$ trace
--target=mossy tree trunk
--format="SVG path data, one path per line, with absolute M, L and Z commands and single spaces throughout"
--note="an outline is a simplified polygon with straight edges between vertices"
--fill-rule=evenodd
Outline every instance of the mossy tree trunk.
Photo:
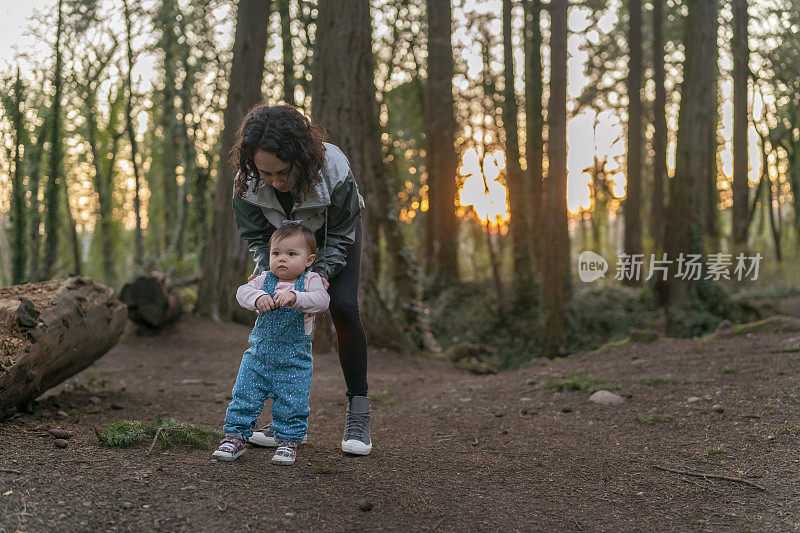
M 542 215 L 543 205 L 543 134 L 544 130 L 542 64 L 541 55 L 542 37 L 540 23 L 542 5 L 540 0 L 526 0 L 524 4 L 525 12 L 525 85 L 526 125 L 526 148 L 525 153 L 527 165 L 528 199 L 529 246 L 535 269 L 540 272 L 539 258 L 543 248 L 544 219 Z
M 352 171 L 367 200 L 367 209 L 364 215 L 363 250 L 361 265 L 361 282 L 364 325 L 370 344 L 404 351 L 416 351 L 413 342 L 403 331 L 382 300 L 378 291 L 378 230 L 387 216 L 386 205 L 381 200 L 388 176 L 381 153 L 372 49 L 372 32 L 369 3 L 340 0 L 329 0 L 319 5 L 312 84 L 312 113 L 315 121 L 325 127 L 333 143 L 340 147 L 350 160 Z
M 502 23 L 503 31 L 504 75 L 503 128 L 505 136 L 506 171 L 511 217 L 509 223 L 509 230 L 511 234 L 513 277 L 515 281 L 512 297 L 515 307 L 525 308 L 530 306 L 533 298 L 533 272 L 529 247 L 530 240 L 528 233 L 527 215 L 529 210 L 527 188 L 520 164 L 519 136 L 517 118 L 519 112 L 514 84 L 515 77 L 513 59 L 512 32 L 512 0 L 503 0 L 502 8 L 503 12 Z
M 708 177 L 708 148 L 714 101 L 712 90 L 714 85 L 717 14 L 716 0 L 697 0 L 689 4 L 685 45 L 684 79 L 682 84 L 678 128 L 675 175 L 672 181 L 666 221 L 665 248 L 668 259 L 672 261 L 665 281 L 660 284 L 660 292 L 667 309 L 667 335 L 675 335 L 680 333 L 681 308 L 697 298 L 702 282 L 676 277 L 679 254 L 703 254 L 703 218 L 706 181 Z
M 552 0 L 550 7 L 551 23 L 550 52 L 551 62 L 550 93 L 548 104 L 548 176 L 545 184 L 546 190 L 545 215 L 546 225 L 546 241 L 550 244 L 543 252 L 544 261 L 542 291 L 542 310 L 545 317 L 545 334 L 546 354 L 553 356 L 564 352 L 562 338 L 566 325 L 565 305 L 569 298 L 570 286 L 569 242 L 566 198 L 567 158 L 566 129 L 567 63 L 567 23 L 569 0 Z
M 624 218 L 624 252 L 631 255 L 642 253 L 641 216 L 641 178 L 642 156 L 642 106 L 641 97 L 642 75 L 642 11 L 641 0 L 628 0 L 629 21 L 628 26 L 628 66 L 629 70 L 626 83 L 628 96 L 627 150 L 626 197 L 623 204 Z M 626 284 L 639 285 L 642 281 L 632 277 L 624 279 Z
M 235 301 L 236 288 L 247 279 L 251 259 L 246 241 L 239 238 L 233 215 L 232 202 L 234 173 L 227 156 L 234 144 L 236 131 L 241 120 L 250 108 L 262 100 L 261 87 L 263 81 L 266 47 L 269 34 L 269 16 L 271 2 L 262 0 L 240 0 L 238 9 L 227 103 L 223 117 L 223 126 L 214 203 L 214 214 L 210 233 L 203 258 L 202 275 L 198 296 L 197 312 L 217 320 L 229 320 L 234 318 L 244 323 L 252 323 L 252 313 L 241 308 Z
M 747 243 L 747 225 L 749 206 L 748 163 L 748 146 L 747 139 L 749 123 L 748 114 L 749 45 L 748 40 L 748 0 L 732 0 L 733 16 L 733 39 L 731 43 L 733 59 L 733 153 L 733 167 L 732 190 L 733 195 L 732 218 L 732 237 L 735 250 L 743 250 Z
M 458 267 L 458 221 L 455 211 L 455 200 L 457 193 L 456 179 L 458 160 L 455 148 L 456 130 L 453 90 L 454 60 L 452 46 L 452 16 L 450 0 L 427 0 L 428 35 L 428 58 L 425 106 L 427 179 L 429 207 L 425 230 L 425 254 L 428 260 L 427 270 L 438 283 L 446 280 L 449 284 L 459 278 Z
M 651 198 L 651 206 L 650 229 L 656 252 L 663 250 L 664 226 L 664 213 L 667 172 L 667 138 L 665 74 L 663 28 L 663 18 L 664 0 L 653 0 L 653 6 L 652 23 L 653 27 L 652 48 L 653 79 L 655 87 L 654 91 L 653 114 L 654 118 L 653 151 L 653 184 Z

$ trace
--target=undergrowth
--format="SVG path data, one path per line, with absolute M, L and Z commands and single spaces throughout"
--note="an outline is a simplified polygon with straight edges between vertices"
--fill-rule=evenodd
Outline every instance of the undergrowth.
M 566 328 L 562 339 L 563 353 L 546 353 L 544 346 L 544 319 L 539 313 L 540 290 L 536 287 L 529 305 L 514 309 L 512 288 L 505 286 L 503 298 L 498 298 L 494 284 L 486 281 L 473 281 L 442 287 L 426 287 L 424 302 L 430 313 L 428 317 L 432 332 L 443 349 L 462 344 L 482 346 L 493 355 L 488 362 L 503 370 L 515 369 L 535 357 L 564 355 L 597 349 L 607 343 L 627 339 L 632 328 L 664 330 L 665 310 L 661 307 L 654 287 L 632 288 L 608 283 L 574 284 L 571 298 L 566 305 Z M 669 336 L 678 337 L 700 336 L 713 331 L 724 318 L 735 324 L 759 319 L 758 311 L 739 295 L 732 295 L 720 285 L 708 282 L 702 285 L 702 301 L 694 300 L 668 310 L 672 325 Z
M 123 447 L 137 445 L 151 440 L 157 435 L 163 449 L 179 445 L 200 448 L 205 448 L 222 437 L 220 432 L 207 428 L 184 422 L 180 422 L 175 419 L 158 416 L 149 424 L 134 420 L 122 420 L 112 423 L 101 430 L 98 435 L 100 443 L 107 446 Z

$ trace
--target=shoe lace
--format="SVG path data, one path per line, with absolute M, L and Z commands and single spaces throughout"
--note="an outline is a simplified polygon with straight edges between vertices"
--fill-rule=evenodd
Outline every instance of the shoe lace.
M 345 436 L 345 440 L 349 440 L 353 437 L 357 439 L 363 440 L 366 436 L 369 426 L 370 417 L 369 413 L 355 413 L 349 410 L 348 411 L 346 421 Z
M 233 437 L 227 437 L 222 439 L 219 449 L 226 452 L 232 452 L 236 450 L 240 445 L 240 439 Z
M 279 439 L 278 441 L 278 448 L 275 453 L 276 455 L 289 456 L 294 456 L 298 445 L 296 442 Z

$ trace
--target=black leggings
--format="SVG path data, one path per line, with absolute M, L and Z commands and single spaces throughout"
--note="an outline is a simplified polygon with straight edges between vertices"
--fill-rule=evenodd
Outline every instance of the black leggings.
M 362 246 L 362 224 L 360 219 L 356 228 L 355 241 L 347 250 L 346 264 L 340 272 L 329 280 L 330 310 L 337 336 L 339 359 L 346 383 L 348 398 L 367 395 L 367 350 L 366 339 L 358 308 L 358 292 L 360 265 Z

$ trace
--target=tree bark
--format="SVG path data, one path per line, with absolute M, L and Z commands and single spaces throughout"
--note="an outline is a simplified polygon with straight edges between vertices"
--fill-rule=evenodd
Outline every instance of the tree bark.
M 278 6 L 280 17 L 281 28 L 282 46 L 283 78 L 283 90 L 285 103 L 293 105 L 296 105 L 294 94 L 295 83 L 293 49 L 291 27 L 290 6 L 292 1 L 288 0 L 279 0 Z
M 562 340 L 566 324 L 565 306 L 569 297 L 570 287 L 569 241 L 566 194 L 567 166 L 566 120 L 567 70 L 567 42 L 568 32 L 567 21 L 569 0 L 552 0 L 550 5 L 551 27 L 550 54 L 551 60 L 550 95 L 548 105 L 548 177 L 545 184 L 547 199 L 544 214 L 547 226 L 546 240 L 550 245 L 543 251 L 544 263 L 542 290 L 542 311 L 546 317 L 545 330 L 546 353 L 551 357 L 564 352 Z
M 95 231 L 99 231 L 102 249 L 103 275 L 105 284 L 113 284 L 116 280 L 112 254 L 112 241 L 111 229 L 113 180 L 112 176 L 114 159 L 109 162 L 107 156 L 116 157 L 116 141 L 110 151 L 103 150 L 98 142 L 97 136 L 99 129 L 97 122 L 95 101 L 97 88 L 90 79 L 85 88 L 85 109 L 84 114 L 86 121 L 87 135 L 92 155 L 92 164 L 95 171 L 93 180 L 98 199 L 97 223 Z
M 361 315 L 370 344 L 405 352 L 416 351 L 416 347 L 394 319 L 378 293 L 378 272 L 375 261 L 378 246 L 377 231 L 387 214 L 385 207 L 381 202 L 378 188 L 386 186 L 387 172 L 381 155 L 371 38 L 370 6 L 368 2 L 350 2 L 343 0 L 328 0 L 319 5 L 312 82 L 312 113 L 315 121 L 327 129 L 331 140 L 350 158 L 351 168 L 360 188 L 368 197 L 363 236 L 364 244 L 361 268 L 362 303 L 366 312 Z
M 528 191 L 529 229 L 530 241 L 529 245 L 535 268 L 540 271 L 539 258 L 543 249 L 544 220 L 542 215 L 543 205 L 543 136 L 544 124 L 542 103 L 543 99 L 542 64 L 541 55 L 542 37 L 540 23 L 542 5 L 540 0 L 525 0 L 525 55 L 526 151 Z
M 626 84 L 629 102 L 628 109 L 627 140 L 627 176 L 626 197 L 623 205 L 625 225 L 624 236 L 624 248 L 626 254 L 642 254 L 641 217 L 641 176 L 642 154 L 642 109 L 641 96 L 642 74 L 642 40 L 641 36 L 642 16 L 641 0 L 628 0 L 629 22 L 628 35 L 629 57 L 629 71 Z M 639 285 L 641 280 L 626 277 L 625 283 L 631 285 Z
M 116 344 L 124 329 L 126 318 L 125 306 L 115 296 L 111 289 L 95 284 L 84 276 L 9 287 L 0 290 L 0 420 L 13 415 L 16 410 L 24 407 L 41 394 L 87 367 Z
M 428 56 L 425 116 L 427 145 L 426 158 L 429 208 L 425 230 L 425 248 L 428 261 L 427 269 L 437 282 L 458 280 L 458 219 L 455 212 L 455 200 L 457 193 L 456 179 L 458 160 L 455 148 L 456 126 L 452 83 L 454 72 L 454 63 L 452 45 L 452 14 L 449 0 L 427 0 L 428 31 Z
M 26 138 L 22 103 L 24 96 L 24 90 L 19 67 L 17 67 L 16 79 L 13 88 L 13 108 L 10 112 L 14 130 L 14 171 L 12 185 L 12 200 L 10 218 L 13 227 L 12 262 L 12 284 L 22 283 L 25 277 L 25 268 L 27 256 L 27 244 L 25 239 L 26 221 L 24 174 L 22 153 L 26 145 Z
M 699 281 L 676 278 L 677 262 L 680 254 L 703 254 L 703 201 L 706 196 L 704 192 L 708 175 L 708 140 L 710 135 L 713 95 L 717 19 L 716 0 L 697 0 L 690 3 L 686 28 L 684 74 L 681 92 L 675 174 L 672 183 L 666 222 L 665 250 L 671 263 L 666 281 L 660 285 L 660 291 L 667 308 L 667 334 L 672 335 L 679 334 L 680 307 L 696 297 Z
M 520 165 L 519 140 L 517 119 L 518 109 L 514 85 L 515 77 L 514 72 L 511 21 L 512 15 L 512 0 L 503 0 L 504 89 L 503 122 L 505 137 L 506 168 L 510 213 L 509 230 L 511 234 L 514 286 L 513 299 L 516 306 L 521 308 L 530 306 L 533 296 L 533 271 L 530 258 L 528 227 L 527 221 L 528 211 L 528 196 L 527 189 Z
M 126 31 L 126 46 L 127 68 L 125 77 L 126 101 L 126 129 L 131 149 L 131 162 L 133 167 L 134 181 L 134 200 L 135 232 L 134 236 L 135 246 L 134 264 L 141 268 L 144 262 L 144 251 L 142 234 L 140 193 L 141 187 L 141 177 L 139 165 L 137 159 L 138 147 L 133 122 L 133 100 L 132 77 L 133 62 L 132 39 L 132 26 L 128 0 L 123 0 Z
M 667 135 L 665 74 L 663 28 L 663 18 L 664 0 L 653 0 L 653 42 L 652 47 L 653 79 L 655 87 L 654 108 L 654 126 L 653 143 L 654 171 L 651 207 L 652 213 L 650 220 L 651 236 L 654 242 L 654 248 L 657 253 L 663 249 L 665 196 L 667 175 Z
M 742 249 L 746 247 L 747 239 L 747 225 L 749 201 L 748 166 L 748 152 L 747 139 L 749 123 L 748 118 L 748 89 L 749 57 L 747 0 L 733 0 L 733 40 L 731 44 L 733 59 L 733 155 L 733 176 L 732 191 L 733 195 L 732 216 L 732 233 L 734 249 Z
M 157 250 L 162 251 L 177 244 L 174 238 L 174 233 L 183 207 L 180 201 L 176 173 L 178 165 L 179 126 L 175 101 L 177 95 L 176 86 L 178 67 L 177 35 L 174 27 L 178 13 L 177 0 L 163 0 L 159 13 L 159 22 L 162 30 L 162 34 L 159 45 L 164 54 L 163 59 L 164 84 L 161 90 L 161 115 L 159 120 L 162 133 L 162 137 L 159 148 L 159 176 L 161 188 L 161 205 L 153 206 L 161 212 L 157 214 L 161 219 L 161 235 L 157 235 Z M 151 217 L 156 214 L 156 210 L 150 209 Z
M 30 260 L 27 278 L 31 280 L 38 279 L 40 275 L 40 252 L 41 236 L 40 227 L 41 221 L 39 197 L 41 172 L 44 155 L 44 148 L 48 135 L 49 122 L 51 118 L 49 114 L 44 113 L 43 122 L 35 145 L 31 155 L 31 160 L 29 188 L 31 193 L 30 202 L 31 223 L 29 229 L 30 247 Z
M 134 281 L 123 286 L 120 293 L 120 299 L 127 305 L 129 318 L 134 322 L 144 325 L 150 328 L 158 328 L 178 320 L 182 314 L 182 303 L 179 295 L 168 278 L 162 274 L 155 274 L 151 276 L 139 276 Z
M 57 21 L 55 51 L 55 64 L 53 81 L 54 93 L 51 113 L 50 148 L 50 158 L 49 177 L 46 190 L 46 196 L 47 208 L 45 230 L 46 238 L 43 271 L 38 279 L 46 279 L 51 278 L 56 264 L 58 253 L 60 218 L 60 203 L 61 199 L 58 192 L 62 179 L 61 165 L 62 149 L 60 136 L 61 132 L 62 63 L 61 45 L 63 0 L 59 0 L 57 6 Z
M 246 279 L 251 259 L 246 241 L 239 238 L 233 216 L 232 203 L 234 172 L 228 161 L 228 155 L 234 143 L 235 134 L 241 120 L 249 109 L 262 99 L 261 92 L 269 27 L 270 2 L 262 0 L 240 0 L 238 9 L 227 103 L 223 118 L 223 125 L 214 206 L 214 215 L 211 230 L 203 260 L 203 275 L 198 296 L 198 313 L 216 320 L 228 320 L 235 318 L 243 323 L 252 323 L 252 314 L 239 306 L 235 301 L 236 288 Z

